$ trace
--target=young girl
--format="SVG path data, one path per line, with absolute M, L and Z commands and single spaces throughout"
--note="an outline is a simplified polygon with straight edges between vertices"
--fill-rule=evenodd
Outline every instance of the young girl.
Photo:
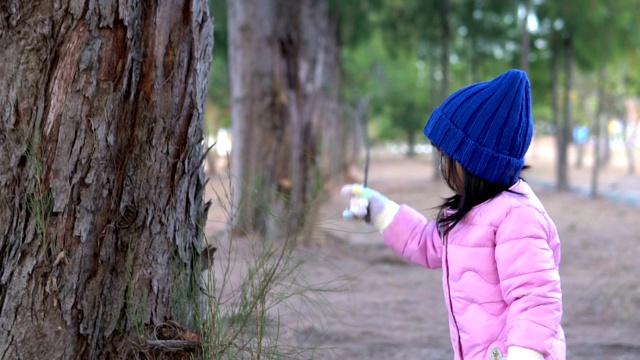
M 509 70 L 493 80 L 470 85 L 453 93 L 431 115 L 423 131 L 442 156 L 441 173 L 454 194 L 441 205 L 437 219 L 431 221 L 407 205 L 399 205 L 372 189 L 357 185 L 345 185 L 342 194 L 351 198 L 351 205 L 343 215 L 347 218 L 367 219 L 381 231 L 385 243 L 405 258 L 430 269 L 442 268 L 445 300 L 449 312 L 450 334 L 456 360 L 566 360 L 564 334 L 560 324 L 562 315 L 562 298 L 559 273 L 560 245 L 556 227 L 529 185 L 520 178 L 525 155 L 533 136 L 530 85 L 526 73 L 518 70 Z

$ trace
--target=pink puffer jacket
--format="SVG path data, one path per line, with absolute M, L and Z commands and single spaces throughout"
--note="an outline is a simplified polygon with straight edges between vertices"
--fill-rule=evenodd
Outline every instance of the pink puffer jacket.
M 506 356 L 508 347 L 514 345 L 535 350 L 544 355 L 546 360 L 566 360 L 565 339 L 560 323 L 562 315 L 562 298 L 559 273 L 560 245 L 556 227 L 527 183 L 521 180 L 510 188 L 519 194 L 506 192 L 472 209 L 451 231 L 444 242 L 438 232 L 436 221 L 428 221 L 422 214 L 404 204 L 383 234 L 384 241 L 406 259 L 428 268 L 442 268 L 445 300 L 449 311 L 450 333 L 456 360 L 493 360 L 498 353 Z

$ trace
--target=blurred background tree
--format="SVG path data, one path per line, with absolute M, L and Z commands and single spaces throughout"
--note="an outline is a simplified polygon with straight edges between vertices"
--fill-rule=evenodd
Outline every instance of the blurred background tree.
M 338 182 L 340 177 L 333 172 L 342 172 L 361 161 L 363 146 L 363 124 L 367 124 L 373 144 L 388 142 L 404 143 L 408 156 L 422 142 L 421 131 L 433 108 L 454 90 L 469 83 L 493 78 L 509 68 L 521 68 L 529 73 L 532 85 L 536 135 L 554 135 L 556 139 L 556 188 L 561 191 L 570 189 L 568 155 L 574 127 L 587 125 L 597 158 L 593 166 L 592 195 L 598 194 L 597 174 L 607 164 L 610 134 L 606 129 L 610 119 L 619 119 L 625 127 L 629 172 L 633 172 L 633 148 L 638 119 L 631 115 L 630 104 L 640 96 L 640 29 L 636 14 L 640 13 L 640 0 L 567 0 L 560 2 L 545 0 L 521 0 L 508 2 L 495 0 L 441 0 L 429 2 L 414 0 L 304 0 L 282 2 L 279 10 L 298 2 L 308 10 L 323 4 L 329 10 L 314 18 L 335 26 L 336 36 L 335 46 L 340 60 L 332 66 L 338 67 L 339 80 L 324 83 L 334 85 L 333 94 L 337 92 L 341 111 L 336 113 L 341 119 L 330 124 L 325 120 L 320 131 L 312 135 L 317 138 L 334 126 L 342 127 L 343 133 L 335 132 L 330 141 L 341 150 L 341 158 L 332 162 L 341 164 L 325 169 L 318 186 L 331 179 Z M 213 69 L 210 89 L 211 115 L 217 120 L 211 121 L 210 131 L 240 120 L 230 117 L 227 73 Z M 227 70 L 227 46 L 226 1 L 212 2 L 212 11 L 216 19 L 216 49 L 213 66 Z M 316 152 L 317 162 L 321 163 L 328 152 Z M 313 25 L 303 22 L 301 29 Z M 316 147 L 329 140 L 326 136 Z M 316 104 L 318 112 L 325 105 Z

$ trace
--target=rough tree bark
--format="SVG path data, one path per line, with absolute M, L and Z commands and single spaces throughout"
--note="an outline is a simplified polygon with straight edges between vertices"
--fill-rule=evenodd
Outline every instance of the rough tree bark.
M 328 10 L 325 0 L 288 1 L 284 0 L 236 0 L 228 3 L 229 46 L 231 102 L 234 144 L 232 152 L 234 211 L 233 227 L 237 232 L 255 231 L 272 236 L 299 230 L 304 226 L 318 182 L 318 159 L 322 156 L 320 130 L 342 125 L 341 118 L 325 121 L 336 112 L 325 99 L 336 97 L 332 92 L 328 97 L 325 88 L 337 89 L 328 83 L 340 78 L 328 72 L 327 65 L 337 57 L 331 51 Z
M 156 1 L 75 0 L 38 2 L 4 1 L 0 7 L 0 159 L 0 199 L 3 209 L 0 214 L 0 359 L 99 359 L 120 357 L 127 338 L 144 330 L 145 325 L 162 323 L 172 318 L 185 324 L 197 320 L 197 308 L 189 308 L 185 297 L 175 302 L 178 291 L 197 291 L 199 274 L 193 267 L 202 245 L 201 223 L 205 218 L 202 136 L 202 122 L 213 41 L 213 27 L 206 0 L 154 2 Z

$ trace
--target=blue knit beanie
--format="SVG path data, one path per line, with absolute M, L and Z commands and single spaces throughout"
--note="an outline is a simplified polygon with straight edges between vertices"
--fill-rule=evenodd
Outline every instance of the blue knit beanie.
M 431 115 L 424 129 L 424 133 L 436 147 L 459 163 L 470 173 L 490 181 L 512 186 L 517 181 L 524 164 L 524 156 L 531 142 L 533 134 L 533 121 L 531 111 L 530 83 L 525 72 L 512 69 L 492 80 L 473 84 L 460 89 L 449 96 Z

